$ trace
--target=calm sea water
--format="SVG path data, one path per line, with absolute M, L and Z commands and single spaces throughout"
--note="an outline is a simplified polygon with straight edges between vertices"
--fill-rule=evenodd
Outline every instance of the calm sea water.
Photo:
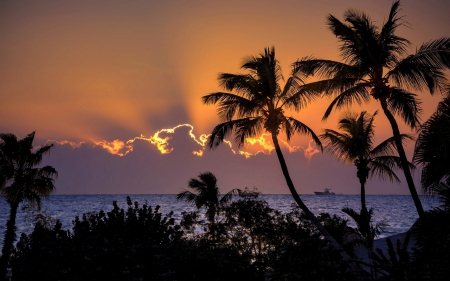
M 88 212 L 108 211 L 112 209 L 112 202 L 117 201 L 120 207 L 126 208 L 126 195 L 52 195 L 43 200 L 42 209 L 43 213 L 61 221 L 64 228 L 71 229 L 74 218 Z M 366 199 L 368 207 L 374 208 L 374 221 L 379 222 L 385 218 L 389 226 L 380 238 L 407 231 L 418 217 L 412 198 L 406 195 L 368 195 Z M 359 210 L 360 206 L 360 195 L 341 195 L 329 196 L 301 195 L 302 199 L 312 212 L 317 215 L 324 212 L 335 214 L 345 218 L 350 219 L 346 214 L 341 211 L 344 206 Z M 181 219 L 181 211 L 194 211 L 193 207 L 181 201 L 176 201 L 176 195 L 171 194 L 163 195 L 130 195 L 132 201 L 138 201 L 141 206 L 146 201 L 151 207 L 161 206 L 160 211 L 163 215 L 173 210 L 175 219 Z M 290 195 L 262 195 L 271 207 L 286 213 L 291 210 L 291 206 L 294 201 Z M 17 218 L 17 233 L 29 233 L 34 229 L 33 221 L 27 218 L 28 211 L 20 209 Z M 9 206 L 4 199 L 0 197 L 0 245 L 2 245 L 6 222 L 9 214 Z M 421 196 L 421 200 L 426 210 L 438 206 L 439 202 L 435 198 L 428 196 Z M 355 225 L 350 221 L 350 225 Z

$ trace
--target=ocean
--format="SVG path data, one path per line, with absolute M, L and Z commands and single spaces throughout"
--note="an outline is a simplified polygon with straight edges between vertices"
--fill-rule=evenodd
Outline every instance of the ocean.
M 126 208 L 126 195 L 52 195 L 42 200 L 42 213 L 47 216 L 61 221 L 64 228 L 71 230 L 73 221 L 76 217 L 88 212 L 108 211 L 113 208 L 112 202 L 117 200 L 119 207 Z M 378 237 L 381 238 L 407 231 L 418 217 L 412 198 L 408 195 L 366 195 L 366 202 L 367 206 L 374 209 L 374 222 L 379 222 L 384 219 L 389 225 L 383 234 Z M 354 224 L 346 214 L 341 211 L 344 206 L 359 210 L 360 206 L 360 195 L 339 195 L 331 196 L 301 195 L 302 199 L 312 212 L 317 215 L 325 212 L 337 215 L 350 220 L 349 224 L 354 227 Z M 194 207 L 182 201 L 177 201 L 174 194 L 157 195 L 153 194 L 131 194 L 132 201 L 138 201 L 141 206 L 146 201 L 152 208 L 159 204 L 161 213 L 166 214 L 173 210 L 175 219 L 180 220 L 182 211 L 194 211 Z M 261 195 L 269 204 L 273 208 L 285 213 L 289 212 L 294 201 L 290 195 L 286 194 Z M 17 219 L 17 238 L 22 233 L 31 233 L 35 222 L 29 217 L 30 211 L 19 208 Z M 0 246 L 3 242 L 5 227 L 9 214 L 9 206 L 4 198 L 0 198 L 0 231 L 1 235 Z M 425 210 L 439 206 L 438 199 L 430 196 L 421 196 L 421 200 Z

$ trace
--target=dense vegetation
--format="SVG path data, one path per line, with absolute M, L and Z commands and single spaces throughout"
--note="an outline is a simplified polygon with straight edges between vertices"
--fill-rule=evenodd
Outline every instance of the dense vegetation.
M 314 227 L 296 207 L 288 215 L 271 208 L 255 191 L 244 190 L 239 198 L 220 207 L 215 221 L 210 221 L 198 212 L 184 213 L 180 223 L 176 223 L 171 213 L 162 216 L 158 207 L 153 208 L 145 204 L 141 206 L 127 197 L 128 210 L 120 209 L 114 201 L 112 210 L 108 212 L 88 213 L 74 219 L 72 231 L 62 229 L 59 221 L 50 226 L 40 220 L 30 235 L 22 234 L 13 253 L 11 262 L 14 280 L 30 280 L 39 275 L 46 280 L 262 280 L 269 277 L 273 280 L 351 280 L 338 255 L 329 249 Z M 320 218 L 328 229 L 341 242 L 345 241 L 345 236 L 353 231 L 344 219 L 323 214 Z
M 257 191 L 245 189 L 235 199 L 217 208 L 215 219 L 211 222 L 205 211 L 183 212 L 181 222 L 174 221 L 173 213 L 161 214 L 158 206 L 153 208 L 145 204 L 141 205 L 127 197 L 128 210 L 120 209 L 115 201 L 109 212 L 87 213 L 75 218 L 71 231 L 62 229 L 60 222 L 49 223 L 42 215 L 30 235 L 22 234 L 12 254 L 11 264 L 14 280 L 34 280 L 38 275 L 47 280 L 240 280 L 355 280 L 349 267 L 327 243 L 298 207 L 293 206 L 291 212 L 284 214 L 270 207 Z M 411 254 L 404 250 L 406 246 L 390 240 L 390 252 L 373 256 L 374 266 L 380 280 L 439 280 L 448 275 L 449 249 L 450 215 L 448 204 L 430 211 L 416 223 L 412 236 L 417 246 Z M 354 259 L 354 248 L 365 243 L 359 231 L 348 226 L 347 221 L 334 215 L 322 214 L 318 217 L 325 227 Z M 450 198 L 443 196 L 446 201 Z

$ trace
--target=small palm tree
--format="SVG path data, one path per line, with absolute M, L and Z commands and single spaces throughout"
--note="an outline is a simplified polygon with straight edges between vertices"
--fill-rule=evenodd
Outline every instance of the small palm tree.
M 325 133 L 319 136 L 325 145 L 325 149 L 335 155 L 338 159 L 342 159 L 348 162 L 353 162 L 357 169 L 357 174 L 360 184 L 361 206 L 362 210 L 367 212 L 365 197 L 365 185 L 369 176 L 377 176 L 383 179 L 387 178 L 391 181 L 401 182 L 395 173 L 392 168 L 402 168 L 400 158 L 394 154 L 396 153 L 395 141 L 393 137 L 384 141 L 375 147 L 373 147 L 374 137 L 374 121 L 377 111 L 371 116 L 363 110 L 359 115 L 350 113 L 345 114 L 343 119 L 339 120 L 339 128 L 341 132 L 329 129 L 324 129 Z M 402 134 L 402 140 L 413 139 L 409 135 Z M 409 167 L 414 167 L 411 163 Z
M 43 155 L 49 153 L 53 145 L 45 145 L 41 146 L 35 150 L 32 145 L 35 135 L 35 131 L 23 138 L 18 140 L 14 134 L 0 134 L 0 174 L 1 192 L 10 206 L 10 216 L 7 222 L 2 251 L 2 256 L 0 260 L 0 280 L 5 278 L 9 258 L 15 237 L 15 227 L 17 211 L 20 203 L 25 200 L 32 203 L 36 202 L 39 209 L 42 196 L 47 196 L 55 189 L 54 184 L 54 179 L 57 175 L 57 171 L 52 166 L 37 167 L 42 160 Z
M 330 14 L 327 19 L 327 26 L 340 42 L 340 49 L 343 62 L 311 58 L 304 58 L 295 63 L 296 73 L 302 77 L 312 75 L 316 75 L 324 79 L 314 83 L 314 90 L 323 92 L 327 96 L 334 95 L 335 97 L 325 113 L 323 119 L 327 118 L 334 108 L 340 108 L 348 106 L 354 103 L 362 104 L 373 99 L 379 103 L 392 128 L 394 139 L 408 186 L 419 216 L 423 215 L 424 211 L 416 190 L 402 142 L 401 135 L 394 115 L 398 115 L 412 130 L 418 127 L 421 110 L 420 103 L 413 91 L 427 91 L 432 94 L 437 91 L 441 91 L 446 83 L 445 69 L 450 67 L 450 38 L 443 38 L 425 43 L 413 54 L 407 55 L 407 47 L 411 44 L 408 40 L 395 34 L 398 27 L 404 25 L 403 17 L 398 16 L 400 1 L 395 1 L 392 6 L 386 22 L 379 28 L 366 13 L 351 9 L 347 10 L 344 16 L 345 24 Z
M 325 145 L 325 149 L 329 151 L 338 158 L 354 164 L 357 170 L 357 174 L 360 184 L 361 211 L 359 212 L 350 208 L 343 208 L 342 211 L 351 217 L 356 223 L 356 229 L 362 238 L 361 241 L 368 250 L 369 258 L 372 264 L 373 243 L 376 236 L 388 225 L 383 221 L 375 225 L 372 223 L 373 209 L 367 209 L 365 199 L 365 186 L 367 179 L 371 176 L 380 176 L 382 179 L 387 178 L 392 181 L 401 182 L 394 172 L 392 168 L 401 168 L 401 162 L 398 156 L 392 155 L 396 153 L 395 141 L 392 137 L 384 141 L 373 149 L 374 137 L 374 122 L 377 111 L 371 116 L 366 111 L 362 111 L 359 115 L 350 113 L 346 113 L 339 123 L 340 132 L 335 131 L 330 129 L 326 129 L 324 134 L 319 136 Z M 402 139 L 412 139 L 407 135 L 402 135 Z M 376 273 L 372 270 L 372 277 Z
M 295 118 L 285 115 L 285 109 L 293 109 L 297 111 L 303 108 L 318 95 L 315 91 L 308 90 L 309 85 L 305 85 L 301 77 L 291 75 L 283 88 L 279 85 L 283 78 L 281 67 L 275 57 L 275 48 L 266 48 L 264 52 L 258 56 L 246 58 L 241 68 L 247 70 L 248 74 L 235 74 L 223 73 L 219 75 L 219 83 L 227 92 L 218 92 L 205 95 L 202 99 L 204 104 L 219 104 L 218 113 L 221 123 L 214 128 L 208 139 L 208 147 L 213 148 L 221 144 L 230 134 L 234 132 L 235 140 L 239 147 L 245 144 L 245 139 L 258 136 L 265 132 L 270 133 L 282 171 L 291 194 L 298 205 L 325 238 L 342 256 L 350 265 L 354 271 L 361 278 L 365 278 L 360 270 L 351 260 L 342 248 L 303 202 L 297 192 L 292 181 L 278 141 L 278 136 L 281 131 L 285 132 L 288 142 L 293 134 L 298 133 L 310 136 L 322 150 L 321 142 L 312 129 Z
M 422 173 L 421 182 L 423 190 L 429 193 L 433 193 L 441 189 L 442 184 L 450 177 L 450 94 L 438 105 L 437 109 L 427 121 L 421 126 L 415 148 L 414 156 L 413 158 L 414 162 L 423 166 Z
M 198 179 L 194 178 L 190 179 L 188 186 L 197 192 L 197 194 L 187 190 L 185 190 L 177 195 L 177 200 L 183 200 L 199 209 L 205 206 L 206 210 L 206 216 L 208 220 L 211 224 L 215 222 L 215 216 L 218 211 L 220 206 L 227 203 L 231 200 L 233 195 L 240 193 L 240 189 L 234 189 L 230 191 L 220 198 L 220 194 L 215 175 L 210 172 L 207 172 L 199 174 Z

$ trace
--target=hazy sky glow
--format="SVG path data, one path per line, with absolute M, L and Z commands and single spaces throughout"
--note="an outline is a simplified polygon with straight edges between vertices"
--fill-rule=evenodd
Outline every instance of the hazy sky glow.
M 118 1 L 57 0 L 25 1 L 1 1 L 0 10 L 0 133 L 14 133 L 20 138 L 36 129 L 36 145 L 52 141 L 56 146 L 44 163 L 55 166 L 60 175 L 56 183 L 57 193 L 175 193 L 186 187 L 188 180 L 202 172 L 211 171 L 218 177 L 220 187 L 225 191 L 233 188 L 256 187 L 264 193 L 289 193 L 269 139 L 263 136 L 239 150 L 232 141 L 212 151 L 204 148 L 206 137 L 218 122 L 215 106 L 206 106 L 201 103 L 201 96 L 218 90 L 217 77 L 220 72 L 237 73 L 244 57 L 262 52 L 265 47 L 275 46 L 286 79 L 293 62 L 305 55 L 338 60 L 338 43 L 325 24 L 325 18 L 330 13 L 341 19 L 345 9 L 354 8 L 367 12 L 379 25 L 387 18 L 392 1 L 321 0 L 251 1 Z M 291 174 L 299 193 L 307 193 L 329 187 L 338 193 L 358 193 L 359 187 L 354 166 L 337 161 L 330 155 L 319 153 L 307 137 L 295 137 L 289 144 L 282 142 Z M 403 0 L 401 13 L 410 26 L 400 28 L 398 34 L 412 41 L 411 53 L 424 42 L 450 35 L 450 2 L 442 0 Z M 326 123 L 320 120 L 331 100 L 321 98 L 299 113 L 291 113 L 320 134 L 324 128 L 335 128 L 341 113 L 335 111 Z M 369 180 L 368 193 L 408 194 L 406 183 L 398 184 Z M 418 93 L 423 103 L 423 121 L 431 114 L 441 97 Z M 376 140 L 382 140 L 392 135 L 385 116 L 378 114 Z M 373 103 L 363 107 L 371 113 L 379 108 Z M 411 133 L 402 123 L 401 132 Z M 410 155 L 413 147 L 411 142 L 407 148 Z

